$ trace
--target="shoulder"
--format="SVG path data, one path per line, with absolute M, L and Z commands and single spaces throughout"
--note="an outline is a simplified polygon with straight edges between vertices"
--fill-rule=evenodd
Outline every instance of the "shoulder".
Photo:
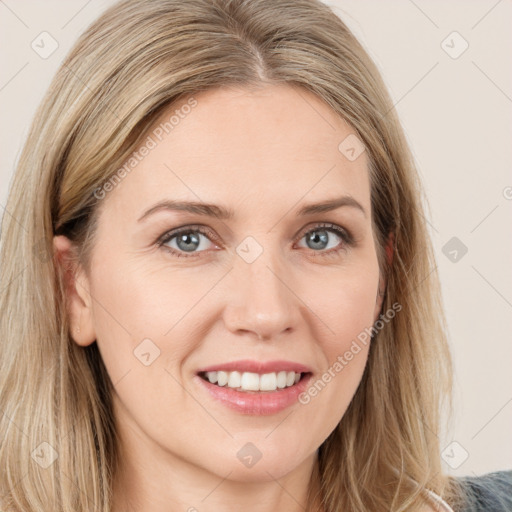
M 463 487 L 464 493 L 465 505 L 461 512 L 512 512 L 512 470 L 489 473 L 479 476 L 468 476 L 456 478 Z

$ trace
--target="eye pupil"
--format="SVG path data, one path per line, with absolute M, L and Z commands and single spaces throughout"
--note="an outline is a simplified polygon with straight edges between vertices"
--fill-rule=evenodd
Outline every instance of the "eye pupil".
M 310 248 L 321 249 L 326 248 L 323 246 L 318 247 L 317 245 L 319 242 L 321 246 L 323 244 L 327 245 L 328 243 L 328 232 L 325 230 L 317 230 L 315 231 L 311 231 L 307 238 L 308 238 L 308 243 L 311 242 L 316 246 Z
M 177 240 L 176 242 L 179 248 L 187 252 L 191 252 L 195 250 L 199 246 L 200 242 L 199 237 L 192 232 L 184 233 L 177 236 Z M 186 242 L 190 239 L 193 242 Z M 184 244 L 183 246 L 182 241 Z

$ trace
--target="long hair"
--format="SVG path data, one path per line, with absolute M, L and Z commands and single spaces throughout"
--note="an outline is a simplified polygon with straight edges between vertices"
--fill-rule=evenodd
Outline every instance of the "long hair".
M 100 203 L 94 191 L 110 178 L 142 141 L 156 117 L 173 103 L 206 90 L 231 85 L 246 87 L 285 83 L 313 92 L 351 125 L 366 148 L 369 165 L 373 227 L 380 268 L 388 278 L 382 311 L 400 303 L 400 312 L 373 337 L 363 378 L 343 418 L 319 449 L 314 475 L 319 478 L 321 501 L 325 512 L 418 511 L 427 488 L 449 499 L 454 488 L 451 479 L 442 473 L 439 439 L 442 406 L 451 389 L 451 367 L 442 302 L 434 256 L 424 216 L 426 202 L 421 183 L 393 105 L 378 70 L 358 41 L 329 7 L 317 0 L 127 0 L 112 6 L 84 32 L 63 62 L 38 110 L 16 169 L 2 223 L 0 295 L 0 494 L 8 511 L 110 511 L 112 481 L 118 466 L 118 450 L 111 404 L 112 385 L 95 344 L 81 348 L 71 339 L 65 299 L 64 279 L 53 254 L 52 237 L 62 233 L 73 240 L 77 259 L 88 269 Z M 393 262 L 387 261 L 384 250 L 390 232 L 393 236 Z

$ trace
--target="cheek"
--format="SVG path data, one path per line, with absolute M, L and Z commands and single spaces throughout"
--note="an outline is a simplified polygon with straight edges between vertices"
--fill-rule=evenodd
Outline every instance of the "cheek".
M 323 279 L 321 283 L 317 280 L 314 286 L 310 284 L 308 290 L 304 292 L 308 298 L 312 310 L 321 320 L 326 327 L 322 342 L 325 355 L 332 361 L 337 355 L 350 347 L 351 341 L 373 324 L 377 298 L 379 273 L 377 263 L 370 260 L 368 265 L 360 265 L 344 269 L 337 274 L 332 274 Z
M 219 271 L 203 272 L 184 268 L 172 270 L 165 264 L 150 265 L 136 261 L 109 261 L 105 251 L 104 264 L 96 266 L 91 285 L 93 300 L 94 325 L 99 349 L 111 379 L 114 383 L 130 372 L 131 377 L 142 371 L 140 379 L 148 385 L 152 385 L 155 374 L 154 368 L 172 368 L 179 372 L 182 364 L 202 340 L 201 333 L 210 316 L 216 311 L 207 295 L 219 280 Z
M 187 401 L 184 389 L 178 381 L 181 377 L 179 371 L 180 364 L 194 348 L 194 339 L 190 327 L 193 307 L 212 285 L 205 279 L 186 277 L 184 272 L 175 272 L 128 261 L 116 262 L 111 261 L 109 265 L 98 266 L 92 280 L 91 291 L 93 298 L 94 322 L 99 350 L 108 373 L 116 389 L 115 402 L 125 421 L 135 418 L 137 422 L 144 423 L 146 415 L 151 418 L 151 426 L 146 425 L 156 438 L 162 432 L 169 436 L 169 425 L 174 423 L 169 419 L 169 411 L 180 411 L 181 415 L 189 418 L 189 434 L 194 430 L 190 425 L 192 418 L 201 415 L 201 408 L 193 401 Z
M 315 299 L 311 301 L 311 308 L 328 328 L 322 330 L 326 335 L 317 338 L 323 355 L 324 365 L 319 374 L 312 379 L 309 386 L 298 400 L 304 406 L 310 419 L 310 430 L 319 432 L 320 437 L 327 437 L 340 421 L 351 401 L 361 380 L 367 360 L 369 350 L 377 296 L 379 274 L 377 264 L 371 263 L 363 267 L 340 273 L 335 279 L 324 280 L 322 289 L 316 288 L 316 292 L 310 291 L 309 296 Z
M 94 328 L 96 332 L 97 342 L 106 366 L 113 381 L 121 376 L 134 366 L 141 366 L 137 358 L 141 349 L 143 355 L 149 352 L 151 361 L 160 356 L 161 342 L 167 332 L 173 328 L 176 313 L 180 311 L 183 302 L 187 302 L 182 295 L 172 293 L 173 286 L 167 283 L 168 292 L 164 294 L 165 284 L 156 280 L 155 276 L 148 276 L 144 269 L 130 264 L 126 261 L 110 259 L 105 250 L 103 256 L 98 250 L 97 259 L 100 264 L 96 265 L 91 284 Z

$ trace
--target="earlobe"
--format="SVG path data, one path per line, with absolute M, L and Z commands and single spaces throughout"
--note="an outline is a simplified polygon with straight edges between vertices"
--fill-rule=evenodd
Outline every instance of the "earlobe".
M 66 237 L 62 235 L 58 235 L 53 238 L 54 253 L 55 257 L 56 271 L 62 280 L 65 295 L 66 309 L 68 314 L 70 329 L 70 335 L 77 344 L 81 346 L 87 346 L 94 342 L 96 338 L 94 328 L 92 313 L 92 302 L 89 290 L 89 282 L 82 267 L 78 261 L 73 243 Z

